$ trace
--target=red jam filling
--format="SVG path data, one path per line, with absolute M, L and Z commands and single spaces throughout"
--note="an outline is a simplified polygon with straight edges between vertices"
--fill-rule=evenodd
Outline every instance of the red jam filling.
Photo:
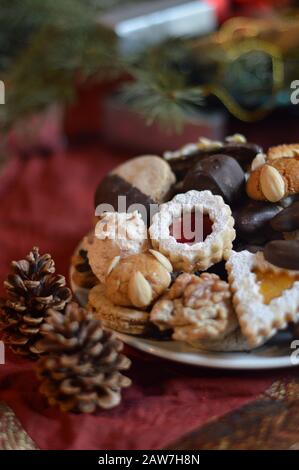
M 192 244 L 202 242 L 206 239 L 206 237 L 212 233 L 213 227 L 213 223 L 210 218 L 208 214 L 203 214 L 200 212 L 193 212 L 184 214 L 180 217 L 173 220 L 173 223 L 169 226 L 170 235 L 174 237 L 178 243 L 183 243 Z

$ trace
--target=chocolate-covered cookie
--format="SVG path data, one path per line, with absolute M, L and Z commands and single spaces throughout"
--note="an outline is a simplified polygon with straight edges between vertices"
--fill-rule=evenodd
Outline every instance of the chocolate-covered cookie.
M 163 202 L 167 197 L 176 179 L 168 163 L 158 156 L 142 156 L 130 160 L 116 168 L 103 179 L 97 188 L 95 195 L 95 207 L 104 204 L 108 204 L 114 208 L 117 212 L 124 212 L 128 210 L 130 206 L 135 205 L 144 206 L 147 211 L 147 222 L 150 223 L 149 216 L 150 205 Z M 126 200 L 122 202 L 122 206 L 119 205 L 119 196 L 125 196 Z
M 264 256 L 267 261 L 272 264 L 278 267 L 291 270 L 299 270 L 299 241 L 291 241 L 280 240 L 276 241 L 272 241 L 267 244 L 264 249 Z
M 289 196 L 279 201 L 279 205 L 283 208 L 286 208 L 290 206 L 296 202 L 299 201 L 299 194 L 294 194 Z
M 287 208 L 283 210 L 273 218 L 270 222 L 271 227 L 276 231 L 281 232 L 290 232 L 295 231 L 299 229 L 299 202 L 296 202 Z
M 280 235 L 272 229 L 270 222 L 277 214 L 282 210 L 279 205 L 261 201 L 250 201 L 243 205 L 242 205 L 233 211 L 233 216 L 235 220 L 235 226 L 238 238 L 250 244 L 262 244 Z
M 216 195 L 221 195 L 226 202 L 231 205 L 240 198 L 242 193 L 244 193 L 245 178 L 245 174 L 241 167 L 235 159 L 229 156 L 221 154 L 216 154 L 202 159 L 193 167 L 190 170 L 185 177 L 183 185 L 183 193 L 193 189 L 198 191 L 209 190 Z
M 260 245 L 242 244 L 236 244 L 238 245 L 234 246 L 234 251 L 238 252 L 243 251 L 245 250 L 250 252 L 251 253 L 256 253 L 260 251 L 263 251 L 264 247 Z
M 173 171 L 179 179 L 184 178 L 187 172 L 199 161 L 206 157 L 221 153 L 236 159 L 243 169 L 247 170 L 253 160 L 258 153 L 262 153 L 263 149 L 259 145 L 249 142 L 248 143 L 244 137 L 240 141 L 228 138 L 226 142 L 210 141 L 207 139 L 200 139 L 198 143 L 184 145 L 181 149 L 172 152 L 170 151 L 164 153 L 164 158 L 170 165 Z
M 236 159 L 243 169 L 247 170 L 250 165 L 252 161 L 258 153 L 262 153 L 263 151 L 262 147 L 254 143 L 247 142 L 245 143 L 230 143 L 225 144 L 222 150 L 224 153 Z

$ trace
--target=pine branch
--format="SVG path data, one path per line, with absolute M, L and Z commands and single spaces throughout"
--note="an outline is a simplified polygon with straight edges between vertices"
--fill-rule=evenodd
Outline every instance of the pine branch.
M 149 70 L 137 68 L 128 67 L 128 69 L 134 77 L 134 81 L 125 85 L 122 90 L 122 99 L 145 118 L 149 126 L 156 121 L 166 130 L 170 131 L 181 132 L 186 119 L 196 115 L 198 111 L 198 107 L 203 105 L 203 94 L 200 87 L 193 87 L 188 84 L 187 77 L 173 68 L 167 67 L 163 68 L 160 63 L 160 69 L 153 68 Z
M 190 41 L 180 38 L 170 38 L 162 43 L 146 48 L 135 57 L 131 56 L 125 66 L 135 81 L 125 85 L 122 91 L 122 96 L 125 101 L 144 117 L 149 125 L 155 122 L 159 123 L 165 130 L 170 131 L 181 132 L 186 119 L 195 116 L 198 112 L 198 108 L 204 104 L 203 94 L 199 86 L 194 84 L 192 77 L 193 70 L 190 69 L 191 58 Z
M 80 2 L 75 2 L 68 0 L 67 2 L 73 14 L 62 14 L 57 22 L 44 25 L 34 36 L 24 53 L 20 54 L 7 74 L 5 80 L 7 87 L 5 113 L 5 122 L 6 128 L 22 116 L 45 107 L 55 102 L 63 102 L 71 100 L 74 96 L 76 84 L 79 75 L 83 80 L 97 73 L 97 78 L 112 77 L 118 74 L 117 61 L 113 62 L 110 57 L 116 56 L 116 38 L 113 32 L 98 23 L 98 17 L 90 16 L 90 12 L 81 14 Z M 77 10 L 73 7 L 77 3 Z

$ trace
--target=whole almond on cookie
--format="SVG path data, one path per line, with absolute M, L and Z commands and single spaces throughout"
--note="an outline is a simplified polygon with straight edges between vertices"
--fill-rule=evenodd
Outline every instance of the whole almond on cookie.
M 136 271 L 138 272 L 134 273 L 128 284 L 128 294 L 131 301 L 134 306 L 142 308 L 147 306 L 151 304 L 153 297 L 153 291 L 151 285 L 140 271 Z
M 157 255 L 147 252 L 122 258 L 109 273 L 106 278 L 105 282 L 106 288 L 106 296 L 116 305 L 128 307 L 146 308 L 155 300 L 167 289 L 171 282 L 171 277 L 170 273 L 172 269 L 171 263 L 161 255 L 161 260 Z
M 264 165 L 261 170 L 260 177 L 260 183 L 262 192 L 268 201 L 273 202 L 277 202 L 285 196 L 286 187 L 285 189 L 285 183 L 283 178 L 276 168 L 269 165 Z
M 255 200 L 267 200 L 271 202 L 277 202 L 289 195 L 293 195 L 299 193 L 299 155 L 291 158 L 284 157 L 269 161 L 251 173 L 246 184 L 246 190 L 249 197 Z

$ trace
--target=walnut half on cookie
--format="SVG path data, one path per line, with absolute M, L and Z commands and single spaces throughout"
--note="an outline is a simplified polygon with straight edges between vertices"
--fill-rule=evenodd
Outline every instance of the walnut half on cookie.
M 113 260 L 108 270 L 105 283 L 106 289 L 106 296 L 116 305 L 128 307 L 146 308 L 164 292 L 169 286 L 171 282 L 171 277 L 172 265 L 162 254 L 154 250 L 150 250 L 146 253 L 132 255 L 122 259 L 117 257 Z
M 238 324 L 232 304 L 231 294 L 228 283 L 221 280 L 216 274 L 204 273 L 199 276 L 184 273 L 179 276 L 166 294 L 156 302 L 151 312 L 150 317 L 151 321 L 162 330 L 173 329 L 173 339 L 178 340 L 185 341 L 194 345 L 198 341 L 215 341 L 223 338 L 238 328 Z

